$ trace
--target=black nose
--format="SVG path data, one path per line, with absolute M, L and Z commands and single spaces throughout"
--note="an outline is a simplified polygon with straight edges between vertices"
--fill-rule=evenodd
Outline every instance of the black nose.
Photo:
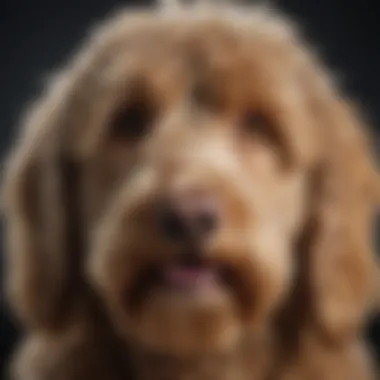
M 160 202 L 158 210 L 158 222 L 161 233 L 166 237 L 172 240 L 187 243 L 194 243 L 199 242 L 207 238 L 215 231 L 218 226 L 219 218 L 219 212 L 216 201 L 213 197 L 197 192 L 186 192 L 181 194 L 167 198 Z

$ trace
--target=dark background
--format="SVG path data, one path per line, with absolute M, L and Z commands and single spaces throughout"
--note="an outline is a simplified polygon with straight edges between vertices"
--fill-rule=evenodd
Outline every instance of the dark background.
M 25 103 L 41 90 L 44 75 L 48 74 L 65 61 L 71 52 L 78 46 L 85 36 L 88 28 L 107 15 L 116 5 L 149 4 L 149 0 L 140 1 L 94 0 L 1 0 L 0 8 L 0 153 L 3 157 L 9 145 L 17 124 L 18 116 Z M 342 87 L 355 99 L 360 101 L 375 131 L 380 133 L 380 3 L 375 0 L 279 0 L 275 2 L 301 23 L 306 34 L 315 43 L 325 60 L 335 72 L 343 78 Z M 16 329 L 3 304 L 0 311 L 0 367 L 2 367 L 17 336 Z M 368 326 L 370 338 L 380 357 L 380 317 Z

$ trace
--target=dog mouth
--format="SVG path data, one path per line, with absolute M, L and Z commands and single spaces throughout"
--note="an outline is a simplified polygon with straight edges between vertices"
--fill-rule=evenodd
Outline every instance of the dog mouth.
M 204 260 L 197 257 L 187 257 L 182 259 L 148 265 L 142 269 L 140 271 L 133 286 L 129 291 L 128 301 L 129 307 L 134 308 L 138 307 L 153 292 L 163 292 L 186 296 L 211 295 L 217 292 L 235 292 L 241 295 L 241 282 L 239 279 L 238 273 L 226 264 L 222 263 Z
M 214 262 L 203 260 L 197 256 L 190 256 L 174 261 L 165 263 L 159 267 L 161 287 L 162 286 L 168 289 L 179 291 L 202 291 L 215 287 L 221 286 L 223 282 L 222 275 L 223 269 L 222 265 L 219 265 Z

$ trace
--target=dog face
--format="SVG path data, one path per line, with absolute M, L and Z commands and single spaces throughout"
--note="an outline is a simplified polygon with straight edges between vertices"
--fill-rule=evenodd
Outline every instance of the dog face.
M 299 274 L 297 243 L 313 213 L 315 198 L 311 193 L 311 176 L 333 157 L 329 152 L 346 150 L 346 142 L 334 145 L 340 132 L 327 132 L 327 125 L 340 124 L 339 104 L 320 81 L 302 49 L 293 44 L 293 35 L 286 24 L 258 11 L 247 18 L 230 13 L 204 16 L 196 14 L 180 16 L 141 14 L 121 17 L 105 28 L 78 59 L 69 79 L 67 73 L 58 81 L 49 97 L 49 131 L 40 126 L 24 141 L 32 146 L 10 173 L 31 170 L 31 162 L 43 162 L 47 171 L 57 176 L 45 188 L 44 202 L 54 201 L 55 218 L 38 212 L 42 225 L 55 229 L 49 236 L 51 248 L 61 238 L 67 242 L 56 257 L 68 257 L 67 251 L 77 251 L 74 263 L 61 262 L 72 282 L 73 264 L 80 280 L 95 289 L 111 320 L 123 337 L 156 350 L 186 354 L 231 349 L 245 336 L 264 327 L 287 297 Z M 357 162 L 360 166 L 351 194 L 335 205 L 318 194 L 318 211 L 327 202 L 331 213 L 349 203 L 367 214 L 370 210 L 370 197 L 356 197 L 372 187 L 372 173 L 360 146 Z M 363 265 L 358 267 L 358 300 L 367 293 L 369 254 L 362 254 Z M 338 158 L 331 167 L 340 185 L 350 184 Z M 317 268 L 324 255 L 313 256 L 305 247 L 305 256 L 310 254 L 309 266 Z M 321 225 L 313 235 L 332 238 Z M 321 282 L 319 270 L 316 275 L 307 268 L 303 272 Z M 50 139 L 50 146 L 41 153 L 42 139 Z M 360 144 L 354 131 L 346 140 Z M 35 171 L 27 176 L 32 184 L 38 181 Z M 70 249 L 67 243 L 76 240 L 83 243 Z M 325 113 L 327 108 L 335 108 L 322 119 L 320 108 Z M 366 248 L 361 240 L 354 254 Z M 355 297 L 353 310 L 361 310 Z M 330 309 L 319 318 L 330 318 Z M 70 203 L 59 202 L 60 195 Z M 62 192 L 63 183 L 71 184 Z M 29 201 L 23 192 L 24 205 Z M 341 223 L 348 222 L 339 214 Z
M 289 285 L 293 267 L 292 249 L 304 215 L 306 169 L 291 145 L 291 130 L 299 121 L 293 113 L 304 119 L 297 96 L 290 93 L 292 70 L 276 65 L 271 69 L 261 59 L 260 47 L 251 49 L 237 31 L 222 24 L 191 24 L 172 37 L 172 25 L 168 22 L 142 33 L 146 45 L 129 49 L 127 57 L 136 66 L 128 68 L 125 86 L 127 94 L 102 124 L 102 134 L 91 154 L 97 157 L 88 179 L 90 186 L 86 194 L 107 185 L 101 197 L 103 215 L 88 216 L 97 223 L 90 255 L 91 271 L 123 333 L 156 348 L 178 352 L 227 348 L 250 329 L 262 325 Z M 116 156 L 118 170 L 111 183 L 104 180 L 106 174 L 116 170 L 110 155 Z M 121 54 L 108 64 L 124 67 L 126 58 Z M 93 211 L 95 205 L 90 203 L 87 208 Z M 271 54 L 277 54 L 275 45 Z

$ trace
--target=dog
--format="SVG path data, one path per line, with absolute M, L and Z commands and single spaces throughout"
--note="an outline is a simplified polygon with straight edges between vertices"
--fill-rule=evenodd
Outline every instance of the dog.
M 153 8 L 119 11 L 96 28 L 81 48 L 56 76 L 24 117 L 20 135 L 8 157 L 4 182 L 4 207 L 7 243 L 7 292 L 10 304 L 26 331 L 26 337 L 16 350 L 9 370 L 16 380 L 130 380 L 193 380 L 375 380 L 377 371 L 362 331 L 372 306 L 377 266 L 371 240 L 371 224 L 378 202 L 378 175 L 370 144 L 370 135 L 358 110 L 338 89 L 327 69 L 291 21 L 279 11 L 263 5 L 204 5 L 175 6 L 168 4 Z

